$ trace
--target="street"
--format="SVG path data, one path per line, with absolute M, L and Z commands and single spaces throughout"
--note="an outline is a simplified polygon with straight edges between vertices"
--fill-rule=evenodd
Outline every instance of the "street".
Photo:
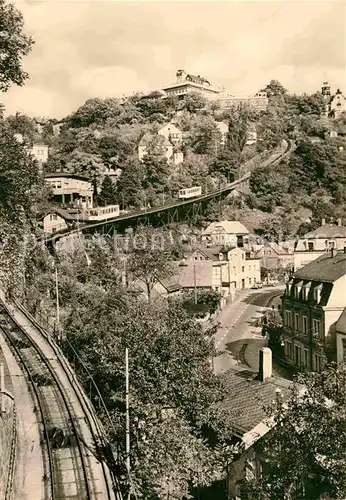
M 214 359 L 214 366 L 215 372 L 220 373 L 225 371 L 241 363 L 254 371 L 258 371 L 258 352 L 261 347 L 266 345 L 267 341 L 261 336 L 261 328 L 256 325 L 258 319 L 262 316 L 265 309 L 270 303 L 275 301 L 277 306 L 279 296 L 283 293 L 284 285 L 258 290 L 241 290 L 233 303 L 225 306 L 218 316 L 217 320 L 219 327 L 215 337 L 217 355 Z M 275 366 L 273 370 L 275 375 Z

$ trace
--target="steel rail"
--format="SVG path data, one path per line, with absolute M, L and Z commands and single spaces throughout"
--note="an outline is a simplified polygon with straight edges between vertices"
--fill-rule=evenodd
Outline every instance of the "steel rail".
M 47 361 L 44 354 L 41 349 L 37 344 L 19 323 L 13 317 L 5 304 L 3 304 L 8 316 L 16 325 L 21 332 L 28 340 L 38 354 L 43 364 L 48 370 L 54 381 L 65 407 L 66 413 L 72 428 L 73 433 L 75 437 L 83 475 L 86 495 L 86 499 L 92 500 L 92 493 L 90 487 L 87 471 L 86 459 L 83 451 L 77 427 L 74 420 L 74 416 L 70 408 L 69 402 L 61 383 L 53 368 L 51 366 Z M 39 392 L 36 387 L 26 361 L 11 338 L 10 334 L 5 332 L 6 337 L 11 341 L 11 345 L 14 347 L 15 351 L 20 358 L 23 366 L 24 366 L 39 402 L 41 416 L 43 420 L 44 430 L 49 451 L 49 465 L 51 476 L 51 499 L 54 500 L 62 497 L 56 491 L 56 487 L 54 483 L 54 473 L 52 465 L 54 463 L 53 458 L 52 450 L 50 446 L 47 424 L 43 409 L 43 404 L 40 400 Z
M 100 427 L 100 423 L 95 414 L 95 411 L 90 401 L 86 396 L 75 373 L 58 345 L 54 342 L 52 340 L 49 334 L 38 322 L 21 304 L 16 302 L 16 305 L 26 317 L 30 321 L 46 340 L 56 355 L 60 365 L 70 380 L 74 380 L 72 386 L 81 406 L 85 411 L 86 421 L 88 422 L 90 431 L 95 442 L 97 442 L 97 438 L 100 437 L 104 443 L 104 434 Z M 109 498 L 112 498 L 110 492 L 106 470 L 102 459 L 100 462 L 102 467 Z M 116 492 L 118 496 L 118 500 L 122 500 L 117 479 L 113 474 L 113 480 L 117 491 Z M 93 428 L 91 420 L 98 432 L 98 436 Z

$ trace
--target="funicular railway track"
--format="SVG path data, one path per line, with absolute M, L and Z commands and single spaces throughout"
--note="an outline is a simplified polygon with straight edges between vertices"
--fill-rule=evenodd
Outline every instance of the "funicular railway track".
M 61 379 L 61 372 L 71 381 L 71 374 L 59 357 L 48 338 L 44 339 L 44 332 L 31 322 L 31 318 L 26 318 L 31 327 L 31 333 L 17 321 L 8 306 L 0 300 L 0 329 L 25 372 L 34 401 L 35 409 L 40 426 L 44 473 L 44 499 L 55 500 L 61 500 L 122 499 L 121 495 L 118 491 L 114 491 L 110 474 L 102 460 L 96 456 L 99 450 L 95 451 L 98 441 L 95 430 L 90 431 L 94 442 L 94 447 L 85 441 L 85 427 L 89 430 L 95 429 L 95 421 L 91 422 L 90 412 L 85 409 L 80 403 L 80 397 L 75 388 L 69 391 Z M 78 406 L 83 408 L 83 412 L 76 411 Z

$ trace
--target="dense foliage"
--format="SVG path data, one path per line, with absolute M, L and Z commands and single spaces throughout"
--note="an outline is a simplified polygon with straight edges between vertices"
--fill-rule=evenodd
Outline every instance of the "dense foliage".
M 265 458 L 261 480 L 245 483 L 241 498 L 247 500 L 255 498 L 262 500 L 285 498 L 289 500 L 298 499 L 345 499 L 346 489 L 346 477 L 343 471 L 346 464 L 346 426 L 345 419 L 346 397 L 346 366 L 342 365 L 338 367 L 331 366 L 321 373 L 311 373 L 300 376 L 298 385 L 289 400 L 285 403 L 279 402 L 275 410 L 275 429 L 259 442 L 257 452 Z

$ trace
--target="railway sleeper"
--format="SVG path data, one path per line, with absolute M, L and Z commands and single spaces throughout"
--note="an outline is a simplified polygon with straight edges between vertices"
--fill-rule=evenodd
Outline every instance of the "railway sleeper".
M 40 387 L 43 386 L 49 386 L 54 384 L 54 382 L 49 374 L 41 373 L 35 373 L 32 375 L 32 379 L 35 384 Z

